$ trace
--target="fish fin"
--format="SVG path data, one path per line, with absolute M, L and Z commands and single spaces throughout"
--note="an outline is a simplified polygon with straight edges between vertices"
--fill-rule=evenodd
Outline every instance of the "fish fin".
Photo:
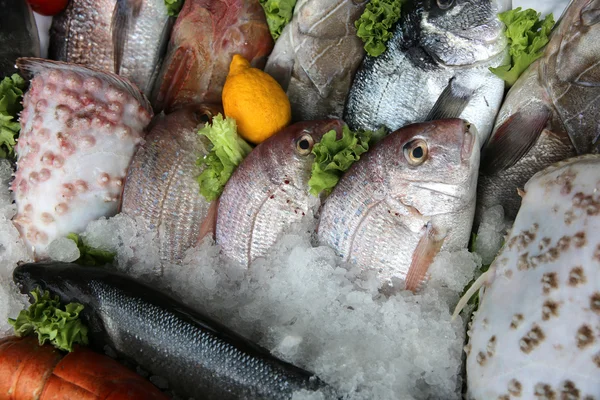
M 531 114 L 527 114 L 520 112 L 515 113 L 504 122 L 491 137 L 483 149 L 481 168 L 483 172 L 490 173 L 505 170 L 512 166 L 526 154 L 536 142 L 551 116 L 551 111 L 545 107 L 541 113 Z
M 154 105 L 157 112 L 164 110 L 169 113 L 177 96 L 188 79 L 190 71 L 196 62 L 196 53 L 189 48 L 179 47 L 170 59 L 165 61 L 169 63 L 166 69 L 156 93 Z
M 464 308 L 475 293 L 483 287 L 488 280 L 490 276 L 495 273 L 495 269 L 490 267 L 487 271 L 480 275 L 478 279 L 471 285 L 467 291 L 461 298 L 457 304 L 455 308 L 454 312 L 452 316 L 452 320 L 455 320 L 456 318 Z
M 90 77 L 95 77 L 130 94 L 143 107 L 152 115 L 152 109 L 148 100 L 133 83 L 131 83 L 128 79 L 112 73 L 76 64 L 37 58 L 18 58 L 16 61 L 17 66 L 24 74 L 35 75 L 47 70 L 55 70 L 63 72 L 72 72 L 85 78 Z
M 217 218 L 218 211 L 219 199 L 215 199 L 210 205 L 206 216 L 201 225 L 198 238 L 198 244 L 207 236 L 211 235 L 210 236 L 214 238 L 214 234 L 216 230 L 216 226 Z
M 436 229 L 432 225 L 430 221 L 424 229 L 425 231 L 413 253 L 412 261 L 407 274 L 405 286 L 406 289 L 414 292 L 418 291 L 422 284 L 426 279 L 428 269 L 435 257 L 439 252 L 442 246 L 445 236 L 440 238 Z
M 438 98 L 436 102 L 430 111 L 425 121 L 431 121 L 445 119 L 458 118 L 462 113 L 468 104 L 474 93 L 473 89 L 466 88 L 456 83 L 453 76 Z
M 152 89 L 161 71 L 162 66 L 167 52 L 170 38 L 170 34 L 176 19 L 175 17 L 169 17 L 168 22 L 164 25 L 163 30 L 161 33 L 159 45 L 158 50 L 158 58 L 155 64 L 149 80 L 145 89 L 143 89 L 144 94 L 149 97 L 151 94 Z
M 130 29 L 138 17 L 141 11 L 143 0 L 117 0 L 112 16 L 111 24 L 111 28 L 114 62 L 114 72 L 118 74 L 120 73 L 126 39 Z

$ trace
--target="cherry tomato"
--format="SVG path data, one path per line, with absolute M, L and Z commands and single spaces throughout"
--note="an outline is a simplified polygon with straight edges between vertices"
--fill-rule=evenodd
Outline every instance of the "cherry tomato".
M 69 0 L 27 0 L 30 5 L 34 11 L 42 15 L 49 16 L 53 16 L 65 9 Z

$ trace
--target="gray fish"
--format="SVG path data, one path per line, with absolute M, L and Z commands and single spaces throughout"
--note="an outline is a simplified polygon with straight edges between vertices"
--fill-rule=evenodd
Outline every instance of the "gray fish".
M 15 66 L 17 57 L 40 57 L 40 42 L 36 23 L 31 9 L 26 0 L 0 0 L 0 79 L 18 72 Z
M 475 127 L 459 119 L 450 119 L 410 125 L 388 135 L 379 142 L 347 171 L 326 200 L 320 215 L 318 230 L 319 242 L 333 248 L 344 260 L 365 270 L 373 270 L 384 283 L 391 286 L 404 283 L 406 289 L 415 291 L 426 279 L 428 267 L 438 251 L 465 248 L 469 241 L 475 207 L 475 196 L 480 154 Z
M 67 8 L 53 19 L 50 35 L 49 58 L 57 60 L 80 64 L 115 73 L 126 77 L 136 84 L 145 95 L 149 96 L 166 52 L 169 36 L 175 19 L 168 16 L 164 0 L 71 0 Z
M 182 109 L 156 119 L 152 129 L 135 155 L 128 171 L 123 194 L 122 212 L 134 217 L 141 217 L 150 229 L 159 232 L 160 259 L 164 262 L 179 263 L 184 258 L 186 250 L 196 244 L 207 232 L 202 229 L 203 223 L 208 215 L 212 205 L 200 193 L 199 185 L 196 179 L 203 169 L 195 163 L 199 157 L 208 154 L 209 142 L 206 137 L 198 135 L 198 126 L 211 120 L 213 116 L 223 112 L 220 106 L 200 105 Z
M 511 7 L 511 0 L 416 0 L 403 6 L 401 20 L 396 24 L 394 35 L 390 40 L 386 52 L 376 58 L 367 56 L 357 73 L 350 91 L 344 115 L 344 119 L 352 129 L 377 129 L 383 125 L 393 131 L 407 124 L 445 118 L 460 118 L 474 123 L 482 145 L 491 131 L 504 94 L 504 81 L 490 72 L 488 67 L 495 67 L 505 64 L 508 60 L 507 40 L 504 34 L 505 27 L 496 14 Z
M 264 399 L 291 399 L 293 392 L 301 389 L 314 390 L 322 388 L 326 391 L 333 390 L 308 372 L 275 358 L 266 350 L 252 343 L 216 322 L 189 308 L 151 287 L 137 282 L 130 277 L 100 268 L 86 267 L 65 263 L 48 263 L 44 264 L 24 264 L 14 269 L 13 279 L 23 293 L 29 293 L 37 287 L 58 296 L 63 303 L 77 302 L 85 306 L 81 315 L 89 329 L 90 344 L 101 352 L 104 345 L 109 345 L 121 355 L 132 360 L 143 368 L 168 380 L 170 386 L 178 394 L 205 400 Z
M 367 0 L 299 0 L 296 4 L 292 21 L 285 27 L 268 60 L 265 70 L 279 82 L 286 92 L 292 106 L 293 121 L 315 120 L 325 118 L 341 118 L 348 93 L 355 73 L 365 54 L 362 41 L 356 34 L 354 23 L 360 16 L 366 6 Z

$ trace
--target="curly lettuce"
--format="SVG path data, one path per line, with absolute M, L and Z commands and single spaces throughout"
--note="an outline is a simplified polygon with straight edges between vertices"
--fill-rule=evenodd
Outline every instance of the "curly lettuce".
M 276 40 L 281 34 L 284 28 L 291 20 L 293 15 L 293 11 L 297 0 L 259 0 L 265 12 L 267 21 L 272 37 Z
M 82 239 L 78 234 L 74 233 L 69 233 L 66 237 L 74 241 L 78 248 L 80 253 L 80 257 L 74 262 L 80 265 L 89 266 L 101 266 L 112 263 L 116 255 L 108 251 L 95 248 L 91 247 L 84 243 Z
M 212 148 L 208 155 L 198 159 L 197 164 L 201 166 L 205 165 L 204 169 L 197 179 L 200 186 L 200 192 L 207 200 L 212 201 L 218 198 L 222 192 L 225 185 L 233 173 L 235 169 L 250 152 L 253 148 L 237 134 L 237 125 L 235 120 L 229 117 L 224 118 L 220 113 L 212 119 L 212 123 L 207 123 L 204 127 L 199 130 L 198 134 L 205 136 L 209 139 L 212 144 Z
M 14 327 L 15 334 L 20 337 L 29 335 L 33 333 L 37 334 L 40 346 L 48 342 L 57 348 L 69 352 L 73 351 L 73 346 L 77 343 L 86 345 L 88 342 L 88 328 L 84 325 L 80 319 L 80 314 L 84 307 L 81 303 L 69 303 L 62 309 L 58 296 L 51 298 L 48 291 L 42 292 L 37 288 L 31 292 L 35 302 L 26 310 L 22 310 L 15 320 L 9 318 L 8 322 Z
M 555 23 L 554 18 L 552 14 L 547 15 L 544 20 L 540 20 L 541 14 L 532 9 L 521 11 L 521 7 L 499 14 L 499 18 L 506 26 L 505 34 L 508 39 L 509 45 L 510 63 L 496 68 L 490 68 L 491 72 L 503 79 L 509 87 L 513 85 L 524 71 L 535 61 L 543 56 L 543 49 L 549 41 L 549 36 Z
M 404 0 L 371 0 L 366 7 L 360 18 L 354 23 L 357 30 L 357 35 L 364 43 L 364 48 L 369 56 L 376 57 L 384 53 L 387 48 L 385 44 L 393 35 L 392 28 L 395 23 L 399 20 L 401 13 L 401 5 Z
M 165 1 L 165 5 L 167 9 L 169 17 L 170 16 L 178 16 L 179 13 L 183 5 L 184 1 L 185 0 L 163 0 Z
M 4 78 L 0 83 L 0 158 L 14 157 L 14 148 L 16 144 L 16 139 L 20 131 L 20 124 L 18 120 L 18 115 L 22 109 L 21 100 L 26 86 L 26 82 L 19 74 L 14 74 L 10 77 Z

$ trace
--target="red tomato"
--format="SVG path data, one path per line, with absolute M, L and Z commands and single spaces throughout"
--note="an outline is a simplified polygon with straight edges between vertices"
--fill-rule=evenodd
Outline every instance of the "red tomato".
M 53 16 L 65 9 L 69 0 L 27 0 L 30 5 L 34 11 L 42 15 L 49 16 Z

